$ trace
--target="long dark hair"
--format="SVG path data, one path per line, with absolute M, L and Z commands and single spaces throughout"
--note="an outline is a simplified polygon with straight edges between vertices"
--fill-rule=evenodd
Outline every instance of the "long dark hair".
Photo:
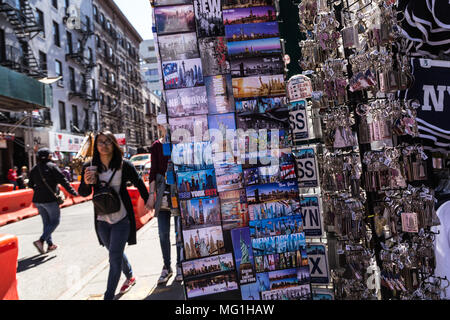
M 109 169 L 115 169 L 119 170 L 122 166 L 123 156 L 123 152 L 120 147 L 113 133 L 109 131 L 102 131 L 97 134 L 94 141 L 94 150 L 93 154 L 92 165 L 97 166 L 100 173 Z M 113 150 L 113 156 L 109 165 L 109 168 L 105 168 L 101 161 L 99 152 L 97 148 L 98 138 L 100 135 L 106 136 L 112 142 Z

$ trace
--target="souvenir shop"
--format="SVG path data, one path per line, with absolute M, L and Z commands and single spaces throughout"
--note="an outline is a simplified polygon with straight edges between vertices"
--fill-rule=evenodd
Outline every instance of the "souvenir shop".
M 283 3 L 271 0 L 152 0 L 154 36 L 159 58 L 170 138 L 164 148 L 174 170 L 170 182 L 177 191 L 172 201 L 173 212 L 181 216 L 177 241 L 183 252 L 182 267 L 186 299 L 286 300 L 437 300 L 450 297 L 445 254 L 437 255 L 436 243 L 448 243 L 449 225 L 445 225 L 445 202 L 450 199 L 449 169 L 450 131 L 450 5 L 438 1 L 348 0 L 293 0 L 298 29 L 287 31 L 298 33 L 301 40 L 289 53 L 282 18 Z M 287 76 L 293 63 L 299 65 L 301 72 Z

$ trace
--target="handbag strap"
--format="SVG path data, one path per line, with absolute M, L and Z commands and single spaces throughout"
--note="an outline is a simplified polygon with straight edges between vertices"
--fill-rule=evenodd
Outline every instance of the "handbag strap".
M 104 186 L 109 187 L 110 184 L 117 170 L 118 169 L 114 169 L 113 173 L 110 178 L 106 185 Z M 100 183 L 100 179 L 98 179 L 99 181 L 99 185 Z M 104 182 L 103 180 L 102 182 Z
M 55 196 L 56 199 L 58 199 L 58 197 L 56 193 L 51 188 L 46 181 L 46 180 L 43 175 L 39 164 L 37 166 L 42 180 L 51 193 Z

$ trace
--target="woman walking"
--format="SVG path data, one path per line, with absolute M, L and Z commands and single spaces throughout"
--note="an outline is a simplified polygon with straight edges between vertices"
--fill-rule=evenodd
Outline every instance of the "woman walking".
M 80 195 L 86 197 L 94 191 L 94 204 L 95 228 L 100 244 L 108 249 L 110 266 L 106 291 L 104 296 L 104 300 L 113 300 L 122 271 L 126 275 L 126 280 L 120 291 L 120 295 L 126 292 L 136 283 L 129 261 L 124 253 L 126 242 L 130 245 L 136 244 L 136 228 L 135 217 L 130 197 L 127 190 L 128 181 L 138 188 L 141 196 L 146 203 L 149 195 L 146 187 L 143 181 L 139 176 L 134 166 L 127 160 L 123 160 L 123 154 L 114 135 L 110 131 L 97 133 L 94 143 L 94 151 L 92 165 L 85 164 L 82 171 L 82 176 L 79 191 Z M 105 192 L 105 184 L 115 191 L 118 198 L 117 212 L 107 212 L 95 201 Z

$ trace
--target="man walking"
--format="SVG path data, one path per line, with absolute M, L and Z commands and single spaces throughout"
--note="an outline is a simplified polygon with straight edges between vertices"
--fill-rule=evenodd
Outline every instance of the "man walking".
M 78 196 L 78 194 L 72 187 L 57 166 L 57 165 L 51 162 L 52 153 L 46 147 L 38 151 L 37 156 L 38 164 L 32 168 L 30 174 L 29 187 L 34 190 L 33 201 L 38 210 L 43 222 L 43 233 L 39 240 L 33 242 L 34 245 L 41 254 L 45 253 L 44 246 L 45 241 L 48 245 L 47 252 L 57 249 L 57 245 L 52 242 L 52 234 L 60 223 L 60 209 L 58 201 L 59 189 L 58 184 L 61 184 L 68 192 L 74 196 Z

